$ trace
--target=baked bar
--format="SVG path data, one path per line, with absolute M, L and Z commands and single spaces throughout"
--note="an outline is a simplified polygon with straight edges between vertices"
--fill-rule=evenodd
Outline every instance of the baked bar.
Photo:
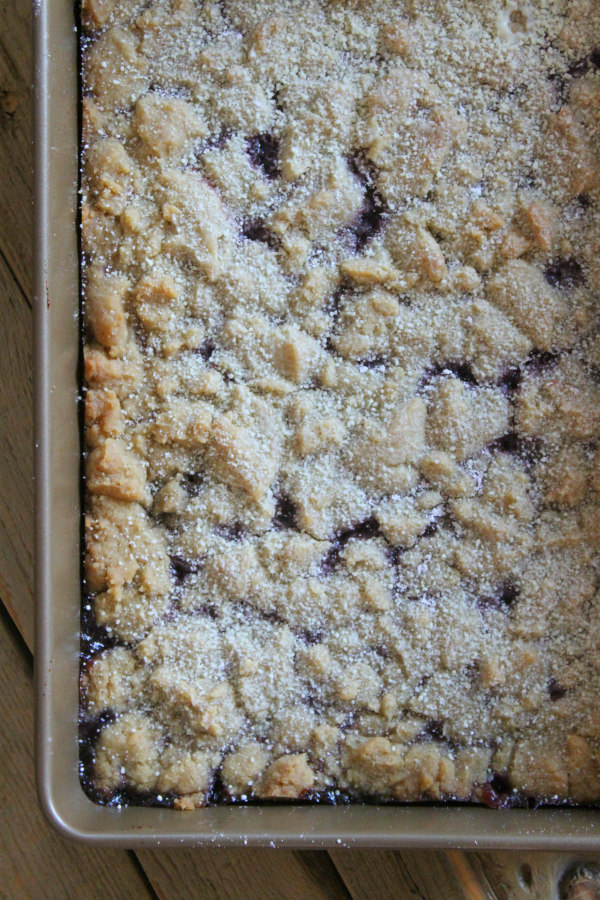
M 597 803 L 600 799 L 600 601 L 598 590 L 600 535 L 600 155 L 600 7 L 595 0 L 113 0 L 84 0 L 82 11 L 83 106 L 81 231 L 85 345 L 85 593 L 82 638 L 82 779 L 93 798 L 106 803 L 143 802 L 189 808 L 217 802 L 262 800 L 464 800 L 489 803 Z

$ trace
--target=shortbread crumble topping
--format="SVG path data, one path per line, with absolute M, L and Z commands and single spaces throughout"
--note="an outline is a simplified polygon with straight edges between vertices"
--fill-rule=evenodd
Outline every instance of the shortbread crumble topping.
M 600 596 L 598 592 L 600 526 L 600 5 L 590 0 L 82 0 L 82 239 L 85 348 L 86 533 L 82 668 L 82 774 L 88 789 L 100 803 L 144 802 L 190 808 L 216 802 L 297 799 L 468 800 L 499 806 L 515 802 L 600 802 Z

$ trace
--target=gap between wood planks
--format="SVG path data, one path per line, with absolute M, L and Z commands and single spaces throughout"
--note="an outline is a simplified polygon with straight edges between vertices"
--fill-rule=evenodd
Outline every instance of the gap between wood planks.
M 29 308 L 33 311 L 33 302 L 32 300 L 26 291 L 25 287 L 19 282 L 17 275 L 11 266 L 10 262 L 5 253 L 3 248 L 0 245 L 0 261 L 4 264 L 20 293 L 22 298 Z

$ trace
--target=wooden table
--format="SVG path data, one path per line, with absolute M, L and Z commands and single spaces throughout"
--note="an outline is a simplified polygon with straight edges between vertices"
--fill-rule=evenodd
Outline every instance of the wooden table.
M 32 525 L 33 510 L 31 376 L 32 263 L 32 83 L 29 0 L 0 0 L 0 472 L 0 667 L 1 671 L 0 898 L 170 898 L 217 898 L 221 900 L 346 900 L 437 898 L 550 900 L 559 897 L 600 897 L 594 883 L 584 895 L 581 884 L 567 888 L 563 875 L 581 860 L 600 869 L 600 856 L 577 858 L 561 854 L 509 853 L 350 851 L 193 850 L 181 849 L 133 851 L 85 848 L 62 839 L 43 819 L 35 798 L 32 740 L 32 666 L 33 660 Z

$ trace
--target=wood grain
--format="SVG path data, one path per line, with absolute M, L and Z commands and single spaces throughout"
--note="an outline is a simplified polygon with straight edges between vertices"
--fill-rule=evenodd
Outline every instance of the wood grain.
M 63 898 L 87 900 L 114 898 L 149 900 L 155 896 L 139 872 L 132 855 L 125 851 L 88 849 L 67 841 L 54 832 L 44 819 L 36 801 L 33 774 L 32 743 L 32 703 L 33 689 L 31 663 L 16 634 L 7 627 L 4 615 L 0 619 L 0 718 L 2 725 L 0 732 L 0 858 L 0 897 L 12 900 Z
M 32 583 L 33 561 L 33 480 L 32 447 L 31 310 L 4 260 L 0 255 L 0 470 L 3 474 L 0 480 L 0 595 L 26 641 L 29 648 L 33 649 L 33 606 Z
M 600 854 L 581 854 L 576 856 L 572 854 L 544 852 L 482 852 L 469 855 L 473 873 L 479 881 L 485 879 L 492 888 L 498 900 L 568 900 L 560 889 L 564 874 L 573 868 L 579 863 L 586 862 L 594 869 L 600 869 Z
M 485 877 L 479 879 L 471 870 L 465 854 L 460 853 L 455 857 L 448 853 L 432 851 L 394 851 L 372 850 L 359 851 L 337 850 L 331 852 L 331 856 L 354 900 L 404 900 L 438 898 L 446 900 L 496 900 L 496 896 L 486 883 Z
M 349 851 L 341 850 L 330 853 L 354 900 L 408 900 L 413 897 L 423 899 L 442 897 L 446 900 L 566 900 L 560 890 L 564 874 L 583 861 L 593 869 L 600 870 L 600 854 L 583 854 L 576 857 L 568 854 L 536 852 L 523 853 L 503 851 L 481 853 L 454 851 L 445 853 L 421 851 Z
M 329 856 L 325 851 L 245 850 L 188 850 L 140 851 L 137 855 L 160 900 L 190 900 L 197 897 L 203 900 L 295 900 L 347 900 L 351 895 L 345 886 Z
M 32 107 L 31 40 L 31 3 L 23 0 L 0 0 L 0 173 L 4 174 L 0 196 L 1 249 L 7 263 L 21 289 L 29 296 L 31 286 L 32 260 Z

